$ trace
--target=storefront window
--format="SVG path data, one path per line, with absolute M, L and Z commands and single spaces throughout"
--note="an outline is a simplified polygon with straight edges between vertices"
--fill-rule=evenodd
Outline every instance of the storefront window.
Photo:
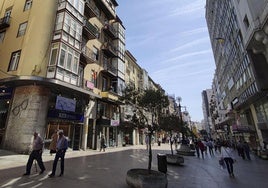
M 258 122 L 267 122 L 268 120 L 268 102 L 262 101 L 261 102 L 255 105 L 256 112 L 257 116 Z

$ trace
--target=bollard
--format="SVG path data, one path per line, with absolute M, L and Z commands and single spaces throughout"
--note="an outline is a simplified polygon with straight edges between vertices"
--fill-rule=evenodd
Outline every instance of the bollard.
M 167 162 L 166 155 L 164 154 L 157 154 L 158 164 L 158 171 L 165 173 L 167 173 Z

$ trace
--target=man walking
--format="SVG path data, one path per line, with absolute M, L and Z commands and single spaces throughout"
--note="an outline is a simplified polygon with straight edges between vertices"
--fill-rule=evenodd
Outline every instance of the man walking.
M 68 147 L 68 142 L 66 137 L 64 136 L 63 131 L 64 130 L 60 130 L 58 131 L 59 137 L 57 143 L 56 154 L 54 159 L 52 173 L 48 175 L 50 176 L 48 177 L 54 177 L 55 175 L 57 164 L 60 157 L 61 159 L 61 172 L 59 176 L 62 176 L 64 173 L 64 161 L 65 153 Z
M 44 143 L 42 139 L 38 134 L 37 132 L 34 132 L 34 136 L 32 144 L 32 150 L 29 157 L 26 167 L 26 173 L 22 174 L 25 175 L 23 176 L 30 175 L 31 168 L 34 160 L 36 160 L 41 170 L 39 173 L 40 174 L 42 174 L 45 170 L 44 163 L 43 165 L 42 157 L 43 145 Z

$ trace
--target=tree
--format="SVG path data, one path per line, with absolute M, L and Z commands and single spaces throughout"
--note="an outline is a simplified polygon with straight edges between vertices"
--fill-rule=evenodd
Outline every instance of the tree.
M 131 104 L 135 107 L 136 111 L 134 114 L 132 119 L 137 123 L 140 124 L 144 124 L 144 126 L 148 128 L 149 144 L 149 156 L 148 169 L 150 172 L 151 168 L 152 158 L 151 141 L 152 135 L 158 124 L 158 117 L 160 116 L 162 109 L 168 106 L 169 102 L 168 98 L 161 89 L 156 90 L 150 89 L 145 90 L 142 92 L 137 92 L 134 88 L 130 87 L 126 87 L 125 91 L 124 92 L 124 100 L 126 104 Z M 152 117 L 152 122 L 148 122 L 149 117 L 145 115 L 149 113 L 150 113 Z
M 169 135 L 172 135 L 172 131 L 175 131 L 182 132 L 181 120 L 179 116 L 175 115 L 172 114 L 172 115 L 161 116 L 159 119 L 159 128 L 165 131 L 169 132 Z M 173 156 L 173 149 L 172 144 L 170 144 L 171 149 L 171 153 Z

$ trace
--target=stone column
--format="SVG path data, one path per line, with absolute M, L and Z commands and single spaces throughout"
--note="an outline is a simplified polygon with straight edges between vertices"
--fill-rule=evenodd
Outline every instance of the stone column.
M 43 139 L 45 135 L 45 130 L 47 122 L 47 115 L 50 90 L 42 86 L 36 86 L 32 85 L 30 86 L 21 86 L 14 89 L 14 93 L 9 113 L 7 120 L 6 133 L 4 139 L 3 148 L 14 151 L 20 153 L 28 153 L 32 138 L 35 131 L 39 133 Z
M 89 118 L 87 117 L 85 117 L 83 128 L 82 143 L 82 149 L 85 150 L 87 149 L 87 145 L 88 131 L 88 124 Z

